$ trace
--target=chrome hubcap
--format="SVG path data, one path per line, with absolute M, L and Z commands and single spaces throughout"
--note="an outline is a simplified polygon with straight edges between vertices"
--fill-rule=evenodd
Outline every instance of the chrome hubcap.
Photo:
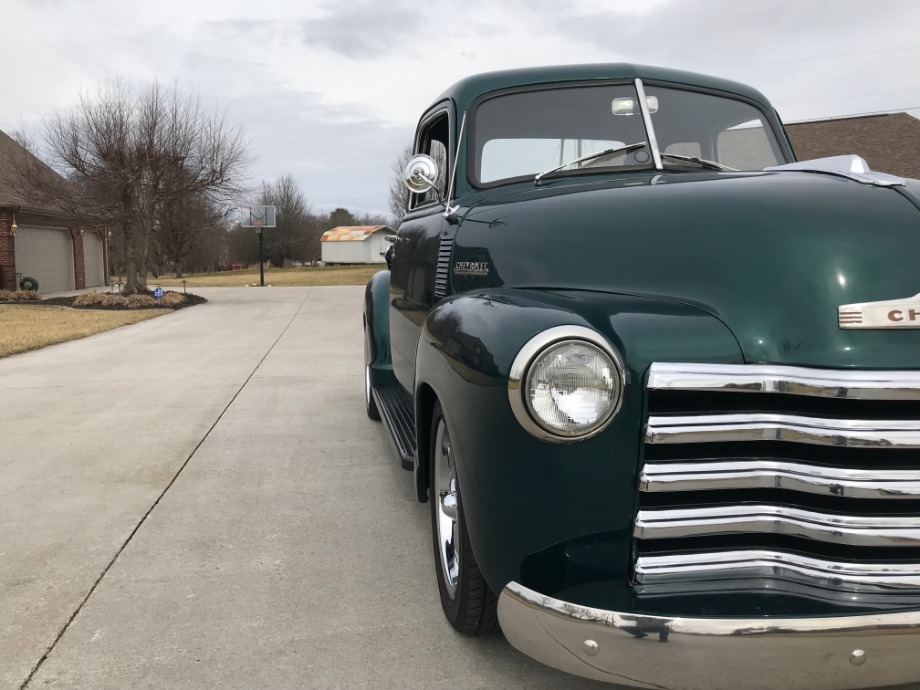
M 366 407 L 370 409 L 371 397 L 371 380 L 370 365 L 366 365 L 365 370 L 365 397 Z
M 459 492 L 450 437 L 443 417 L 438 423 L 435 440 L 434 475 L 434 488 L 433 497 L 437 502 L 437 533 L 438 549 L 443 577 L 446 588 L 451 599 L 455 598 L 460 572 L 460 561 L 459 518 L 458 514 Z

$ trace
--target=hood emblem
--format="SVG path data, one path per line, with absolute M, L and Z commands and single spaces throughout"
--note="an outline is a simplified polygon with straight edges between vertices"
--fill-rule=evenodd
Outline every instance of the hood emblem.
M 484 261 L 456 261 L 454 267 L 454 275 L 480 276 L 488 276 L 490 269 L 489 263 Z
M 844 305 L 838 306 L 838 321 L 840 329 L 920 329 L 920 294 L 914 296 L 900 299 Z

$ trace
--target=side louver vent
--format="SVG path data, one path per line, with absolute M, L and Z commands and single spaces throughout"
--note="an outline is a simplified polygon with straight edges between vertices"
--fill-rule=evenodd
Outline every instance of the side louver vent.
M 450 263 L 454 240 L 452 238 L 442 237 L 440 241 L 435 277 L 434 294 L 435 300 L 439 300 L 445 297 L 448 292 Z

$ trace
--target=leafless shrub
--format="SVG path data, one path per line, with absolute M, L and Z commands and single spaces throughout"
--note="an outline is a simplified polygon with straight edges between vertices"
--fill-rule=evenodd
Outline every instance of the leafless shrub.
M 135 294 L 126 296 L 126 306 L 133 309 L 144 308 L 152 308 L 157 306 L 157 301 L 152 296 L 145 294 Z
M 120 295 L 96 292 L 87 292 L 77 295 L 74 299 L 73 306 L 79 306 L 83 307 L 90 306 L 124 306 L 126 299 Z
M 5 302 L 33 301 L 39 299 L 37 291 L 25 290 L 0 290 L 0 301 Z
M 185 297 L 181 293 L 171 292 L 166 292 L 159 300 L 159 304 L 163 306 L 172 307 L 183 305 L 186 301 Z

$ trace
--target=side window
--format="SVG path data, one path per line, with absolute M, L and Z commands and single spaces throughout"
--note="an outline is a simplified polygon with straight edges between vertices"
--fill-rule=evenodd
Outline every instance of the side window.
M 439 173 L 437 183 L 437 188 L 443 198 L 447 197 L 449 154 L 449 117 L 444 113 L 427 123 L 420 133 L 416 148 L 416 153 L 423 153 L 432 157 L 437 164 Z M 438 201 L 438 194 L 432 190 L 423 194 L 410 194 L 409 208 L 413 209 Z
M 763 123 L 757 119 L 730 128 L 719 133 L 717 143 L 718 161 L 725 165 L 741 170 L 758 170 L 768 165 L 775 165 L 777 159 L 773 151 Z

